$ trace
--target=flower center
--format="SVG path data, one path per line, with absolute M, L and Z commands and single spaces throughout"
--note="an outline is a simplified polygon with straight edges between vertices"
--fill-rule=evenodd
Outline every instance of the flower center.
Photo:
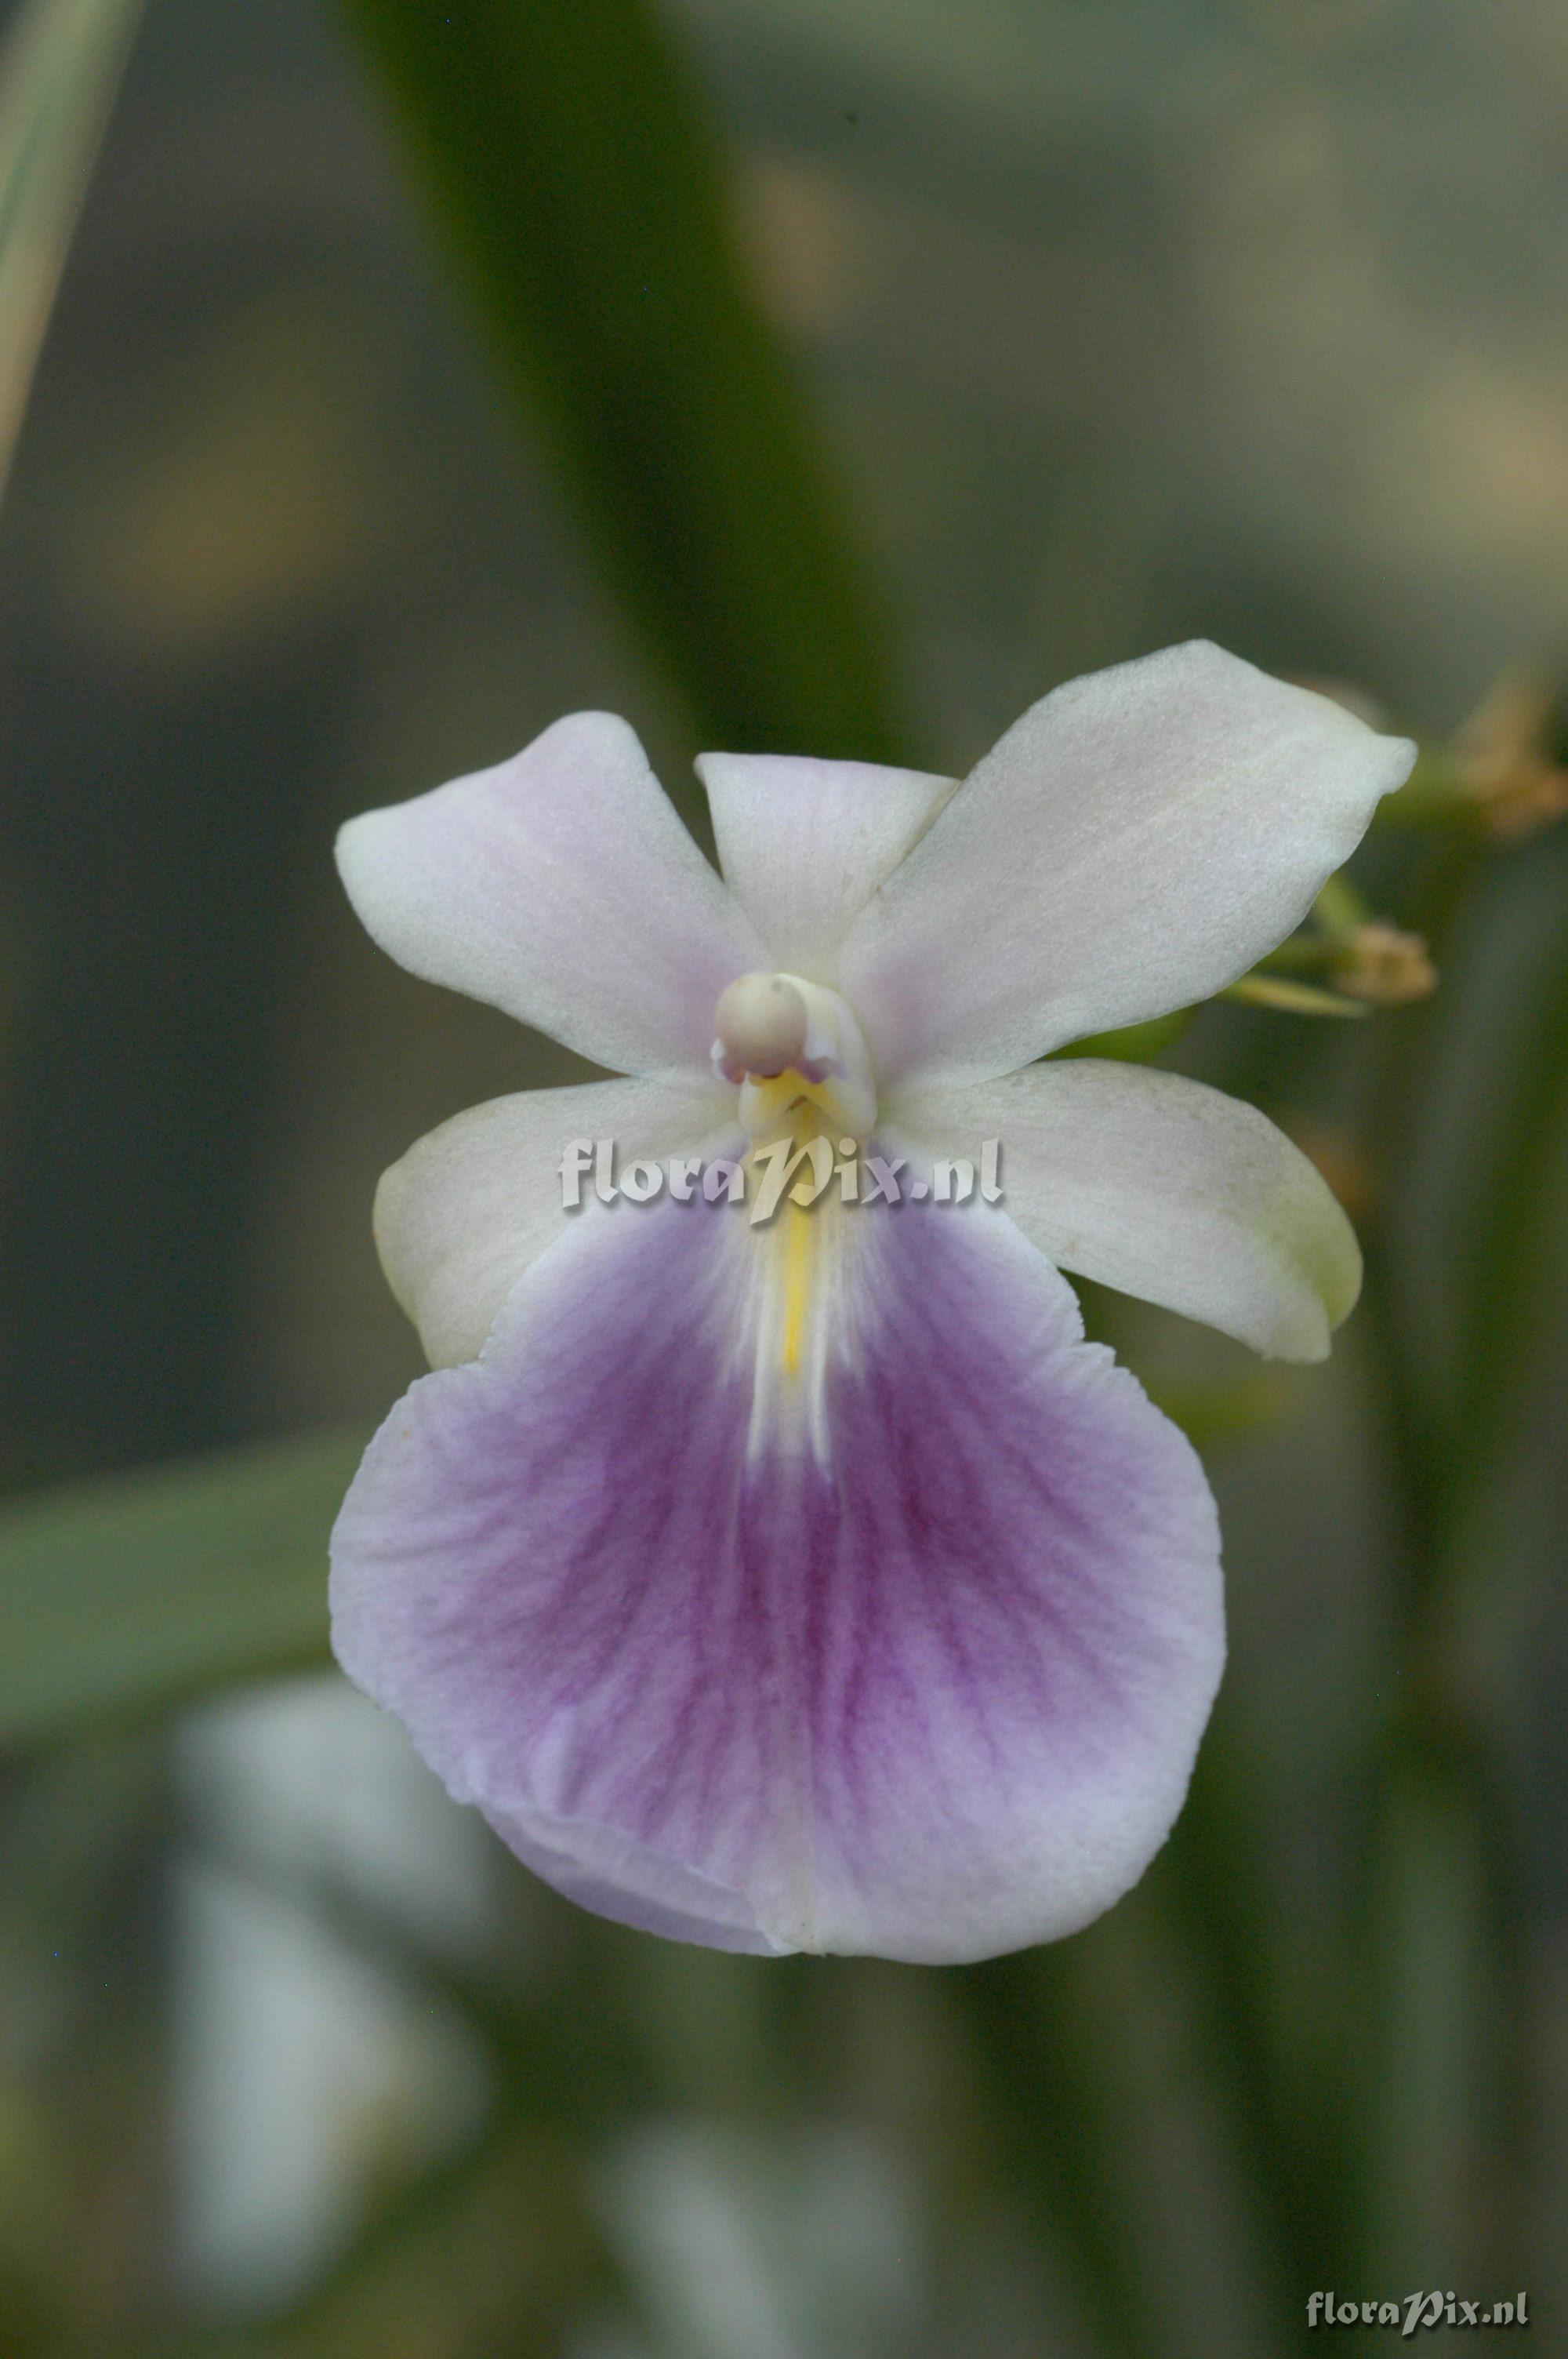
M 726 988 L 717 1004 L 712 1057 L 715 1073 L 741 1087 L 741 1123 L 755 1143 L 786 1136 L 803 1138 L 819 1134 L 862 1142 L 873 1126 L 877 1098 L 869 1053 L 854 1013 L 838 994 L 793 974 L 759 973 L 742 975 Z

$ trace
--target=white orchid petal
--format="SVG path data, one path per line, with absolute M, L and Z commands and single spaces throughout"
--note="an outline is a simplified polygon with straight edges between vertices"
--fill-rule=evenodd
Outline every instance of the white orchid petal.
M 1185 1314 L 1244 1341 L 1267 1356 L 1305 1361 L 1325 1356 L 1331 1330 L 1349 1312 L 1359 1289 L 1362 1260 L 1351 1225 L 1314 1166 L 1256 1108 L 1181 1076 L 1106 1060 L 1077 1059 L 1050 1062 L 981 1084 L 910 1087 L 888 1107 L 888 1121 L 938 1152 L 978 1159 L 982 1140 L 998 1139 L 1004 1208 L 1030 1239 L 1061 1267 Z
M 579 1216 L 563 1204 L 562 1161 L 573 1141 L 613 1141 L 619 1169 L 636 1158 L 704 1154 L 715 1136 L 736 1136 L 735 1093 L 705 1081 L 682 1083 L 625 1079 L 517 1094 L 482 1103 L 456 1116 L 419 1140 L 382 1179 L 375 1201 L 375 1239 L 392 1291 L 416 1327 L 432 1365 L 452 1365 L 475 1358 L 516 1280 Z
M 1363 834 L 1376 802 L 1407 776 L 1415 748 L 1373 732 L 1335 701 L 1276 680 L 1206 642 L 1194 642 L 1071 682 L 1037 703 L 998 743 L 852 927 L 842 946 L 838 980 L 872 1039 L 884 1080 L 914 1069 L 974 1079 L 1011 1071 L 1069 1039 L 1142 1020 L 1206 997 L 1226 985 L 1289 932 Z
M 851 761 L 712 753 L 700 756 L 696 766 L 708 796 L 723 875 L 780 965 L 808 975 L 824 966 L 850 922 L 926 831 L 957 787 L 952 778 Z
M 708 1063 L 715 1000 L 733 976 L 767 962 L 760 937 L 690 837 L 655 780 L 633 730 L 615 715 L 583 712 L 559 721 L 513 759 L 407 801 L 351 820 L 338 837 L 338 863 L 353 907 L 376 942 L 413 973 L 493 1004 L 603 1064 L 632 1072 Z

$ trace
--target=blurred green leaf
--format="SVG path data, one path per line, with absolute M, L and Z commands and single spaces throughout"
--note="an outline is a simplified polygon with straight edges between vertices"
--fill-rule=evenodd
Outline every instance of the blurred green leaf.
M 1484 1788 L 1456 1749 L 1445 1761 L 1422 1724 L 1405 1745 L 1385 1788 L 1370 1892 L 1376 1970 L 1371 2025 L 1378 2063 L 1361 2125 L 1367 2147 L 1360 2193 L 1361 2262 L 1369 2282 L 1415 2281 L 1439 2255 L 1458 2277 L 1490 2276 L 1498 2221 L 1473 2200 L 1481 2178 L 1476 2144 L 1486 2114 L 1483 2072 L 1490 2019 L 1504 2000 L 1490 1973 L 1495 1945 L 1485 1871 Z M 1495 2151 L 1486 2157 L 1489 2172 L 1499 2168 Z
M 1278 1364 L 1264 1364 L 1230 1382 L 1173 1384 L 1157 1382 L 1147 1386 L 1156 1406 L 1185 1433 L 1201 1454 L 1224 1450 L 1278 1425 L 1291 1414 L 1296 1399 L 1292 1386 Z
M 1090 1057 L 1124 1061 L 1146 1061 L 1154 1059 L 1166 1048 L 1173 1045 L 1184 1033 L 1195 1011 L 1187 1007 L 1109 1032 L 1085 1036 L 1051 1053 L 1057 1058 Z
M 0 493 L 4 489 L 44 335 L 88 181 L 141 12 L 143 0 L 29 0 L 12 18 L 0 56 Z
M 426 0 L 342 0 L 406 125 L 447 240 L 509 380 L 548 440 L 622 605 L 684 699 L 705 743 L 895 760 L 907 757 L 868 578 L 849 541 L 839 491 L 786 363 L 749 293 L 729 213 L 724 160 L 698 92 L 654 11 L 637 0 L 471 0 L 454 9 Z
M 1367 1235 L 1368 1314 L 1380 1335 L 1392 1442 L 1415 1523 L 1409 1538 L 1415 1593 L 1423 1600 L 1443 1571 L 1463 1580 L 1462 1524 L 1475 1480 L 1493 1466 L 1536 1365 L 1536 1352 L 1555 1300 L 1560 1257 L 1551 1244 L 1561 1201 L 1563 1141 L 1568 1122 L 1568 853 L 1556 832 L 1508 855 L 1529 864 L 1552 886 L 1555 917 L 1530 968 L 1486 1028 L 1484 1047 L 1471 1052 L 1494 1100 L 1472 1124 L 1464 1163 L 1465 1187 L 1443 1234 L 1443 1250 L 1454 1281 L 1459 1347 L 1452 1385 L 1414 1314 L 1430 1277 L 1422 1250 L 1400 1240 L 1416 1158 L 1429 1151 L 1422 1111 L 1439 1093 L 1462 1003 L 1453 990 L 1411 1011 L 1387 1031 L 1371 1095 L 1370 1148 L 1382 1171 L 1382 1215 Z M 1445 973 L 1466 973 L 1453 954 L 1473 916 L 1487 866 L 1474 841 L 1451 842 L 1424 875 L 1412 915 Z
M 1492 1150 L 1479 1213 L 1457 1245 L 1465 1259 L 1465 1325 L 1463 1383 L 1454 1441 L 1462 1462 L 1453 1472 L 1455 1480 L 1489 1462 L 1535 1364 L 1534 1352 L 1552 1304 L 1551 1233 L 1560 1217 L 1563 1135 L 1568 1124 L 1568 867 L 1555 842 L 1550 848 L 1562 892 L 1559 919 L 1531 991 L 1513 1013 L 1512 1038 L 1500 1046 L 1512 1069 L 1508 1102 L 1489 1143 Z
M 218 1681 L 308 1665 L 327 1658 L 327 1536 L 366 1438 L 354 1433 L 228 1451 L 179 1467 L 101 1479 L 9 1506 L 0 1517 L 0 1743 L 47 1742 L 89 1721 L 143 1712 Z

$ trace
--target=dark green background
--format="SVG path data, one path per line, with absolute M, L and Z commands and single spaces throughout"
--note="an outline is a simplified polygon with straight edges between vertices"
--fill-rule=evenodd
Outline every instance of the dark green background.
M 1433 933 L 1444 974 L 1437 1002 L 1350 1027 L 1216 1007 L 1168 1055 L 1270 1108 L 1342 1177 L 1374 1281 L 1327 1370 L 1278 1372 L 1156 1313 L 1089 1307 L 1206 1449 L 1227 1524 L 1235 1659 L 1186 1818 L 1139 1893 L 1062 1949 L 951 1973 L 686 1952 L 582 1919 L 525 1880 L 420 1774 L 397 1734 L 311 1666 L 320 1651 L 320 1538 L 358 1435 L 418 1369 L 368 1241 L 374 1177 L 423 1127 L 489 1093 L 581 1071 L 567 1053 L 398 973 L 356 931 L 329 862 L 339 819 L 503 755 L 574 706 L 628 712 L 696 824 L 689 756 L 714 742 L 966 765 L 1032 699 L 1073 672 L 1201 631 L 1275 670 L 1350 679 L 1436 749 L 1507 669 L 1559 669 L 1568 634 L 1568 28 L 1549 0 L 1077 5 L 1076 0 L 580 0 L 580 5 L 153 0 L 67 273 L 0 533 L 0 1231 L 4 1265 L 0 1692 L 0 2354 L 613 2359 L 1261 2359 L 1304 2344 L 1306 2295 L 1532 2294 L 1536 2349 L 1562 2343 L 1568 2098 L 1562 1119 L 1568 1041 L 1568 841 L 1387 829 L 1357 864 L 1373 904 Z M 163 1463 L 242 1444 L 191 1479 Z

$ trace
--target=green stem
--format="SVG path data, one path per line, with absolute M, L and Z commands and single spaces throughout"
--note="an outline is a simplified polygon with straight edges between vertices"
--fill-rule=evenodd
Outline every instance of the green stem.
M 1160 2288 L 1150 2283 L 1145 2261 L 1131 2230 L 1103 2080 L 1104 2059 L 1076 2021 L 1072 1959 L 1056 1947 L 953 1970 L 951 1978 L 972 2038 L 1008 2182 L 1058 2222 L 1076 2273 L 1076 2294 L 1099 2349 L 1110 2359 L 1159 2359 L 1166 2345 L 1161 2324 Z
M 1381 2095 L 1355 2168 L 1363 2192 L 1364 2260 L 1368 2276 L 1484 2268 L 1501 2283 L 1517 2276 L 1519 2202 L 1478 2202 L 1484 2187 L 1523 2190 L 1531 2137 L 1528 1965 L 1520 1933 L 1523 1903 L 1513 1820 L 1496 1731 L 1463 1670 L 1458 1638 L 1472 1576 L 1472 1541 L 1484 1483 L 1519 1397 L 1539 1306 L 1528 1253 L 1568 1084 L 1568 966 L 1559 959 L 1530 1027 L 1481 1199 L 1492 1212 L 1473 1241 L 1462 1294 L 1462 1383 L 1447 1397 L 1420 1369 L 1408 1270 L 1386 1223 L 1369 1242 L 1368 1314 L 1381 1355 L 1390 1459 L 1397 1470 L 1396 1696 L 1367 1768 L 1369 1956 L 1377 1970 L 1371 2049 Z M 1379 1093 L 1388 1201 L 1398 1203 L 1397 1175 L 1419 1147 L 1414 1121 L 1441 1038 L 1436 1018 L 1423 1013 L 1412 1048 Z M 1475 860 L 1454 845 L 1429 879 L 1423 929 L 1440 942 L 1453 934 Z

